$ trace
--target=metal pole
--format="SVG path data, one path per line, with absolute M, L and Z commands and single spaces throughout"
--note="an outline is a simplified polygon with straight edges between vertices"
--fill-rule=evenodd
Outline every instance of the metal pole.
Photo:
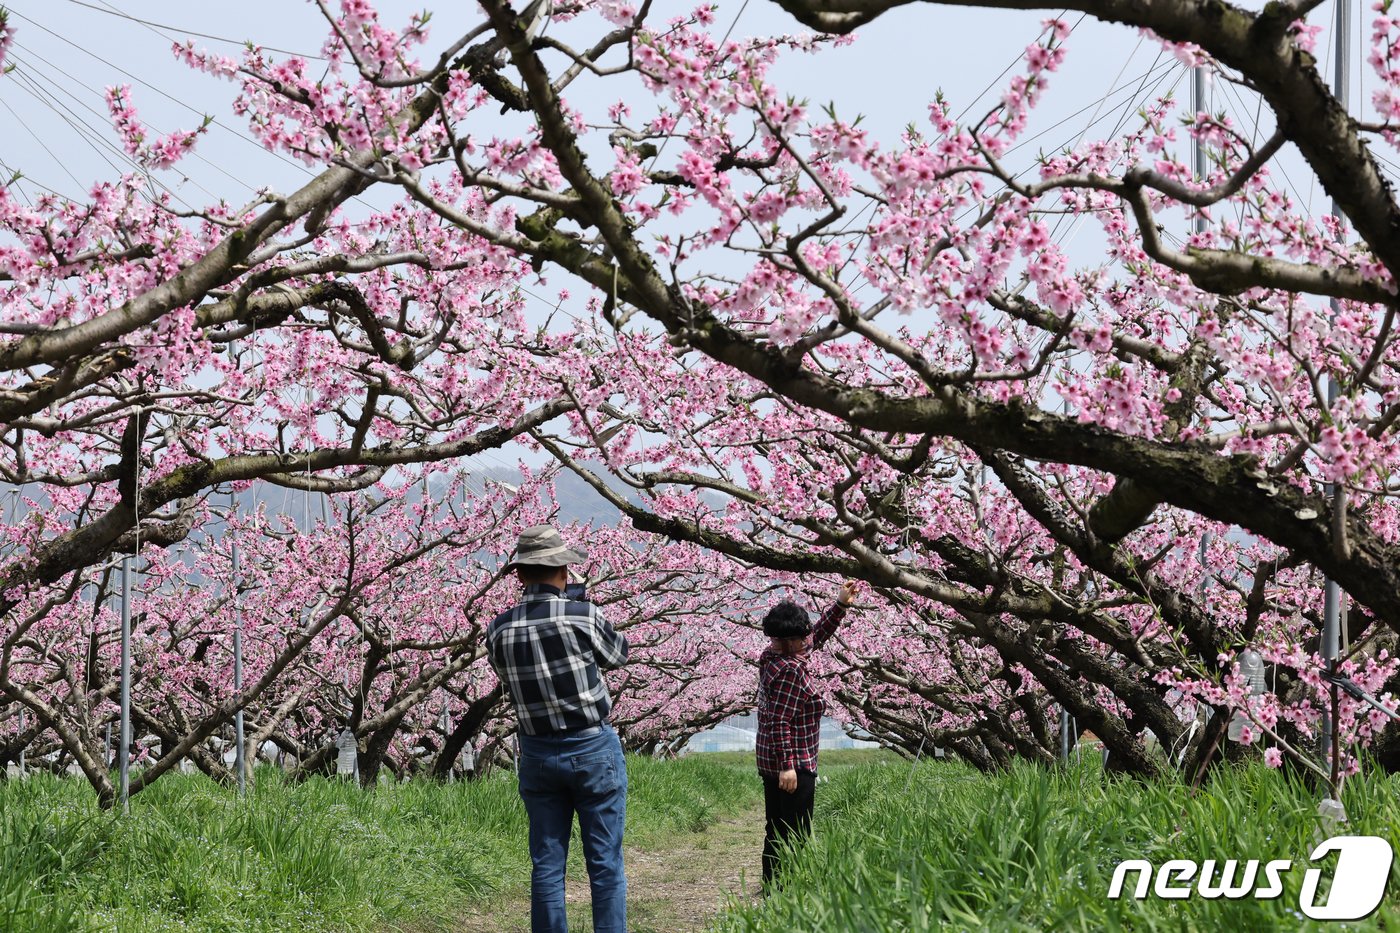
M 130 697 L 131 679 L 131 623 L 130 600 L 131 556 L 125 555 L 122 562 L 121 636 L 120 675 L 120 727 L 118 753 L 119 761 L 119 797 L 122 813 L 129 813 L 129 766 L 131 737 Z
M 1193 116 L 1206 110 L 1206 73 L 1203 67 L 1195 67 L 1192 76 L 1192 98 Z M 1193 139 L 1193 169 L 1196 180 L 1200 183 L 1204 183 L 1208 173 L 1203 145 L 1198 136 Z M 1209 541 L 1209 531 L 1201 536 L 1199 561 L 1202 568 L 1206 567 L 1206 553 Z M 1195 234 L 1203 234 L 1207 226 L 1205 216 L 1199 210 L 1193 221 L 1193 226 Z M 1198 589 L 1198 597 L 1204 594 L 1205 583 L 1204 569 Z
M 446 696 L 442 696 L 439 721 L 442 738 L 437 754 L 440 761 L 447 761 L 444 757 L 451 729 L 451 721 L 448 711 L 448 705 Z M 456 778 L 454 764 L 450 762 L 447 766 L 448 783 L 455 783 Z M 460 750 L 457 756 L 460 757 Z
M 1198 557 L 1198 563 L 1202 570 L 1201 576 L 1198 582 L 1197 591 L 1197 596 L 1199 600 L 1204 594 L 1209 563 L 1208 558 L 1208 548 L 1212 538 L 1211 532 L 1207 531 L 1202 534 L 1199 544 Z
M 231 567 L 234 589 L 233 605 L 235 617 L 235 626 L 233 634 L 234 669 L 234 691 L 240 698 L 243 690 L 243 619 L 241 610 L 240 569 L 240 555 L 235 534 L 231 544 Z M 234 717 L 235 745 L 235 765 L 239 797 L 246 796 L 245 723 L 244 708 L 240 702 Z M 226 527 L 230 530 L 237 516 L 238 502 L 236 490 L 230 489 L 230 517 Z M 238 364 L 236 341 L 229 341 L 229 358 Z
M 1199 544 L 1198 561 L 1201 571 L 1196 593 L 1197 602 L 1204 608 L 1208 569 L 1208 550 L 1211 539 L 1210 531 L 1202 532 Z M 1203 67 L 1195 67 L 1192 76 L 1192 99 L 1193 115 L 1206 111 L 1206 73 Z M 1208 173 L 1204 148 L 1197 136 L 1193 141 L 1193 169 L 1196 180 L 1203 185 Z M 1193 232 L 1199 235 L 1206 231 L 1207 225 L 1204 214 L 1198 211 L 1193 221 Z M 1182 755 L 1186 754 L 1186 748 L 1182 748 Z
M 232 572 L 235 589 L 233 602 L 235 617 L 235 626 L 233 634 L 234 666 L 234 687 L 236 695 L 240 697 L 243 689 L 243 660 L 241 600 L 239 589 L 240 556 L 236 541 L 231 545 L 232 557 Z M 234 715 L 235 737 L 235 763 L 238 793 L 243 797 L 246 793 L 246 777 L 244 709 L 240 703 Z M 235 510 L 237 498 L 231 494 Z
M 1336 0 L 1335 37 L 1337 53 L 1335 64 L 1334 94 L 1344 109 L 1349 107 L 1350 90 L 1349 71 L 1349 43 L 1351 27 L 1351 0 Z M 1324 621 L 1321 641 L 1322 654 L 1330 675 L 1335 673 L 1339 652 L 1340 590 L 1334 580 L 1326 579 L 1324 596 Z M 1330 708 L 1324 712 L 1322 735 L 1322 755 L 1331 757 L 1331 782 L 1334 792 L 1339 779 L 1340 760 L 1336 734 L 1338 729 L 1336 710 L 1339 702 L 1338 686 L 1331 687 Z M 1328 483 L 1326 489 L 1335 516 L 1343 504 L 1343 488 L 1338 484 Z M 1331 208 L 1332 214 L 1338 221 L 1339 236 L 1344 236 L 1345 214 L 1334 197 Z M 1328 408 L 1335 404 L 1339 391 L 1336 380 L 1328 376 Z M 1334 320 L 1340 309 L 1340 302 L 1334 298 L 1330 304 Z
M 1200 113 L 1206 111 L 1206 73 L 1203 67 L 1195 67 L 1192 76 L 1192 99 L 1193 119 Z M 1193 139 L 1193 170 L 1197 182 L 1204 182 L 1208 174 L 1204 149 L 1198 136 Z M 1198 212 L 1194 220 L 1195 233 L 1204 232 L 1206 224 L 1204 216 Z
M 310 494 L 311 496 L 310 481 L 312 476 L 311 463 L 312 450 L 309 437 L 304 438 L 308 460 L 306 474 L 307 485 L 303 492 L 303 532 L 308 534 L 311 529 Z M 305 399 L 309 409 L 312 405 L 312 395 L 309 385 L 305 390 Z
M 17 510 L 18 499 L 21 497 L 24 483 L 11 489 L 8 524 L 12 528 L 15 524 L 15 517 Z M 19 731 L 17 738 L 21 739 L 26 727 L 25 708 L 21 705 L 18 713 Z M 19 751 L 18 767 L 21 778 L 25 772 L 25 750 L 22 746 Z

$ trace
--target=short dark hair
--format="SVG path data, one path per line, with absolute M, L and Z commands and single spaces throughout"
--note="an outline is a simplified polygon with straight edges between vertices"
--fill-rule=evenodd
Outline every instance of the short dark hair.
M 763 630 L 765 635 L 776 638 L 789 638 L 806 636 L 812 629 L 807 611 L 790 600 L 783 600 L 771 608 L 763 620 Z
M 528 585 L 541 583 L 553 579 L 558 572 L 564 568 L 557 566 L 534 565 L 520 564 L 515 568 L 522 583 Z

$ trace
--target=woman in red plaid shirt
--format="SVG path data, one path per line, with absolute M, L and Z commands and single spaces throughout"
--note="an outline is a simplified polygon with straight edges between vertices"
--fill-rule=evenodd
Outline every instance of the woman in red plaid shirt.
M 826 705 L 810 681 L 806 661 L 812 651 L 823 646 L 838 627 L 855 596 L 855 582 L 845 583 L 835 603 L 823 615 L 814 632 L 807 611 L 788 600 L 775 605 L 764 618 L 763 629 L 772 642 L 760 655 L 756 748 L 757 765 L 765 790 L 765 835 L 762 862 L 762 878 L 765 891 L 769 889 L 778 868 L 778 845 L 795 835 L 808 834 L 812 817 L 820 727 Z

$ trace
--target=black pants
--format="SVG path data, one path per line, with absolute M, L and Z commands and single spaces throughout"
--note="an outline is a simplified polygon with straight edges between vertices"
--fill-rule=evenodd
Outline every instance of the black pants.
M 762 774 L 765 796 L 765 834 L 762 858 L 762 879 L 766 888 L 779 871 L 779 846 L 790 839 L 797 845 L 801 840 L 793 838 L 809 835 L 813 810 L 816 772 L 797 770 L 797 789 L 791 794 L 780 789 L 777 776 Z

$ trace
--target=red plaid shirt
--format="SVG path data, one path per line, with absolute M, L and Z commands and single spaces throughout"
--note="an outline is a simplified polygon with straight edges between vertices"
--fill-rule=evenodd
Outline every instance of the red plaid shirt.
M 797 769 L 816 772 L 821 720 L 825 710 L 825 703 L 809 679 L 805 658 L 780 654 L 770 647 L 763 651 L 759 660 L 759 669 L 756 749 L 757 767 L 761 774 L 777 775 L 783 771 Z M 846 613 L 846 608 L 835 602 L 823 615 L 811 638 L 811 650 L 819 649 L 835 632 Z

